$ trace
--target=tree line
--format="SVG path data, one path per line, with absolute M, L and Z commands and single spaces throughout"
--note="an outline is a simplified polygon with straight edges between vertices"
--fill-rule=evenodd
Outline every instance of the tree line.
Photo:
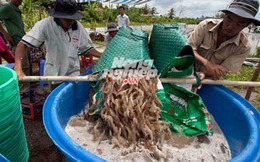
M 142 7 L 123 5 L 126 9 L 126 13 L 129 17 L 132 25 L 149 25 L 158 23 L 165 24 L 183 23 L 190 24 L 196 24 L 203 19 L 196 18 L 198 19 L 190 18 L 180 18 L 175 16 L 175 9 L 171 8 L 166 15 L 159 15 L 157 11 L 156 7 L 151 7 L 147 4 Z M 91 27 L 106 26 L 110 22 L 116 22 L 116 17 L 119 13 L 119 4 L 115 7 L 111 5 L 109 6 L 103 4 L 98 2 L 87 2 L 83 3 L 79 3 L 78 6 L 80 11 L 84 14 L 85 18 L 79 21 L 86 27 Z M 53 1 L 47 0 L 23 0 L 23 5 L 21 6 L 21 10 L 23 15 L 23 19 L 25 23 L 26 30 L 31 29 L 36 22 L 43 18 L 48 17 L 47 10 L 53 7 Z

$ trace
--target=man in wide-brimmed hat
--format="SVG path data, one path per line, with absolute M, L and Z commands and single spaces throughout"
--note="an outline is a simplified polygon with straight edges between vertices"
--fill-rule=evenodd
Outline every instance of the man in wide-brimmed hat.
M 112 39 L 113 39 L 116 34 L 117 34 L 118 30 L 117 25 L 116 27 L 115 23 L 110 23 L 107 25 L 107 29 L 105 33 L 107 33 L 105 38 L 106 42 L 106 45 L 108 45 Z
M 15 61 L 15 70 L 20 80 L 25 75 L 21 68 L 21 60 L 23 59 L 24 55 L 25 46 L 35 47 L 39 47 L 44 43 L 46 50 L 46 60 L 44 72 L 44 75 L 49 76 L 76 76 L 80 74 L 80 70 L 79 53 L 87 53 L 94 56 L 99 57 L 101 56 L 101 53 L 97 51 L 94 47 L 89 35 L 83 26 L 78 20 L 83 18 L 83 14 L 78 11 L 77 4 L 75 0 L 57 0 L 53 8 L 48 11 L 51 16 L 40 21 L 36 23 L 32 29 L 23 37 L 21 41 L 18 45 L 16 52 Z M 51 89 L 53 89 L 59 84 L 51 84 Z
M 205 20 L 199 23 L 189 38 L 189 41 L 194 50 L 195 55 L 197 63 L 197 70 L 206 74 L 206 76 L 211 77 L 214 79 L 218 79 L 224 76 L 229 72 L 239 72 L 241 66 L 248 55 L 250 51 L 251 47 L 251 42 L 249 41 L 247 36 L 242 30 L 248 26 L 248 25 L 253 24 L 257 26 L 260 25 L 260 21 L 255 18 L 258 11 L 259 5 L 258 0 L 235 0 L 229 4 L 227 8 L 223 10 L 221 10 L 224 14 L 223 20 L 219 21 L 210 19 Z

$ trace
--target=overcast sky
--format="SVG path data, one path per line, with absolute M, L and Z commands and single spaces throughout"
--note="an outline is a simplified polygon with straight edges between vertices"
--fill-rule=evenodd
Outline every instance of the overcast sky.
M 151 1 L 147 3 L 150 7 L 156 7 L 158 13 L 163 15 L 168 13 L 171 8 L 174 8 L 176 12 L 175 11 L 176 16 L 181 17 L 190 17 L 195 18 L 203 16 L 201 15 L 208 16 L 215 16 L 221 9 L 225 9 L 227 6 L 231 1 L 232 0 L 151 0 Z M 260 14 L 257 14 L 257 18 L 260 19 Z

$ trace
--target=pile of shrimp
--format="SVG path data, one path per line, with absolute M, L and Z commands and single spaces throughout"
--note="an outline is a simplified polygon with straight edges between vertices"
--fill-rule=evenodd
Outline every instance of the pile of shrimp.
M 163 157 L 161 150 L 162 145 L 164 141 L 170 138 L 171 131 L 167 122 L 160 120 L 161 103 L 156 94 L 158 80 L 158 76 L 147 80 L 144 78 L 139 80 L 138 84 L 124 84 L 124 78 L 117 80 L 107 77 L 100 80 L 100 90 L 102 91 L 103 97 L 95 101 L 95 96 L 94 96 L 91 104 L 86 110 L 84 118 L 95 123 L 91 131 L 93 134 L 94 140 L 101 142 L 103 140 L 110 140 L 110 143 L 115 145 L 113 147 L 126 148 L 125 154 L 127 154 L 145 148 L 146 150 L 150 150 L 150 155 L 158 160 Z

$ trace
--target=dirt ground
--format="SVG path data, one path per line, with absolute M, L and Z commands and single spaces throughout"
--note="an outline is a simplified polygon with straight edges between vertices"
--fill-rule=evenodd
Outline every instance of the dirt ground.
M 65 158 L 63 154 L 61 152 L 56 146 L 50 138 L 47 133 L 46 133 L 41 114 L 42 110 L 42 107 L 37 110 L 39 111 L 37 119 L 31 119 L 24 117 L 24 123 L 27 141 L 28 146 L 29 150 L 29 162 L 65 162 Z M 38 85 L 34 91 L 38 94 L 43 94 L 47 93 L 48 94 L 47 88 L 41 89 Z M 40 97 L 41 100 L 42 99 L 41 95 L 35 95 L 35 100 L 38 101 Z M 22 102 L 26 103 L 23 99 Z M 35 84 L 33 87 L 35 88 Z
M 24 123 L 25 127 L 27 142 L 29 150 L 29 162 L 65 162 L 65 158 L 63 154 L 61 152 L 55 145 L 49 137 L 46 132 L 43 123 L 42 119 L 41 118 L 36 120 L 24 119 Z

